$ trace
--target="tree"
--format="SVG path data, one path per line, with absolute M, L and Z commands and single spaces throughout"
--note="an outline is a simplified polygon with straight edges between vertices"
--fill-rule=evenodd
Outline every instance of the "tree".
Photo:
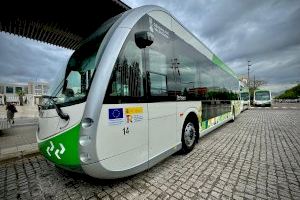
M 17 91 L 17 93 L 19 97 L 20 106 L 23 106 L 23 97 L 25 94 L 25 92 L 21 90 Z
M 296 99 L 300 97 L 300 84 L 298 84 L 298 85 L 285 91 L 285 92 L 277 97 L 275 98 L 278 99 Z
M 253 81 L 255 80 L 250 80 L 250 88 L 252 88 L 254 90 L 258 89 L 259 87 L 266 84 L 267 82 L 263 80 L 257 80 Z
M 253 99 L 254 93 L 254 91 L 260 87 L 261 86 L 266 84 L 267 82 L 263 80 L 250 80 L 249 85 L 250 99 Z

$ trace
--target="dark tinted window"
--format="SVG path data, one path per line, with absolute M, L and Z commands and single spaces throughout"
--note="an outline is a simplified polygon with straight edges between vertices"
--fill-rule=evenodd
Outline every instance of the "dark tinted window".
M 147 95 L 148 101 L 169 101 L 176 100 L 174 88 L 175 86 L 174 74 L 172 58 L 173 53 L 172 50 L 172 41 L 173 35 L 171 31 L 166 27 L 154 19 L 148 16 L 148 21 L 150 22 L 150 26 L 149 30 L 153 33 L 154 37 L 154 41 L 152 45 L 146 49 L 146 59 L 147 81 Z M 170 20 L 167 22 L 171 23 L 171 17 L 164 20 Z
M 134 33 L 144 30 L 143 17 L 135 26 L 130 33 L 127 38 L 117 59 L 111 75 L 110 81 L 107 89 L 105 98 L 103 103 L 123 103 L 140 102 L 144 101 L 144 92 L 143 75 L 145 74 L 143 68 L 143 62 L 142 55 L 144 50 L 137 47 L 135 42 Z
M 111 88 L 109 96 L 138 97 L 143 96 L 142 77 L 142 54 L 141 50 L 136 46 L 134 41 L 128 40 L 122 52 L 119 56 L 117 60 L 112 74 L 111 81 Z
M 249 99 L 249 93 L 245 92 L 247 93 L 243 92 L 245 93 L 241 93 L 241 99 L 245 101 L 248 101 Z
M 219 115 L 226 112 L 230 112 L 231 108 L 231 104 L 230 100 L 238 99 L 239 85 L 238 80 L 233 77 L 222 69 L 201 53 L 170 30 L 171 25 L 168 24 L 170 20 L 162 14 L 159 18 L 162 23 L 146 15 L 134 26 L 124 45 L 115 65 L 107 91 L 105 101 L 107 103 L 119 103 L 149 101 L 149 102 L 166 101 L 176 101 L 178 96 L 184 96 L 179 100 L 203 100 L 204 116 L 210 117 Z M 154 41 L 150 46 L 140 50 L 136 45 L 134 39 L 134 34 L 140 31 L 149 31 L 153 33 L 154 37 Z
M 255 92 L 255 100 L 270 100 L 270 93 L 267 91 L 259 91 Z
M 6 93 L 13 93 L 13 87 L 7 86 L 6 89 Z
M 179 95 L 186 97 L 186 100 L 202 100 L 202 119 L 205 120 L 227 113 L 231 111 L 231 101 L 238 98 L 237 92 L 239 84 L 237 80 L 222 69 L 190 45 L 176 35 L 174 37 L 174 54 L 177 61 L 176 66 L 177 64 L 178 72 L 174 74 L 176 75 L 177 91 Z

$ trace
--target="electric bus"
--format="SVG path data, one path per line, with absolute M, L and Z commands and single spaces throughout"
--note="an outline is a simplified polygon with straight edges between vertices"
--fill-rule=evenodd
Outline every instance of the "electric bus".
M 255 90 L 254 93 L 253 104 L 256 106 L 268 106 L 270 107 L 272 103 L 272 99 L 271 92 L 270 90 Z
M 79 48 L 73 53 L 67 64 L 63 81 L 50 96 L 44 96 L 39 115 L 39 127 L 37 133 L 37 139 L 40 152 L 50 161 L 61 168 L 84 173 L 96 178 L 111 179 L 123 177 L 135 174 L 149 168 L 177 151 L 187 153 L 191 151 L 200 137 L 229 121 L 233 121 L 240 112 L 239 89 L 239 81 L 233 71 L 180 23 L 166 10 L 157 6 L 144 6 L 129 10 L 112 18 L 100 26 L 98 30 L 83 41 Z
M 241 82 L 240 85 L 240 98 L 242 102 L 241 105 L 242 103 L 242 111 L 243 111 L 250 108 L 250 94 L 249 89 L 246 85 L 245 87 L 245 84 Z

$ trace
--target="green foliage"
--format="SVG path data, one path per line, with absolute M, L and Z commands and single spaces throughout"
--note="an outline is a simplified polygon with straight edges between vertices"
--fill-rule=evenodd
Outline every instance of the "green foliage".
M 287 90 L 282 94 L 276 97 L 276 99 L 296 99 L 300 97 L 300 84 L 298 84 L 298 85 L 292 88 Z
M 20 106 L 23 106 L 23 97 L 25 94 L 25 92 L 21 90 L 19 90 L 15 93 L 17 93 L 19 97 Z
M 21 90 L 19 90 L 16 92 L 18 95 L 19 96 L 24 96 L 25 94 L 25 92 Z

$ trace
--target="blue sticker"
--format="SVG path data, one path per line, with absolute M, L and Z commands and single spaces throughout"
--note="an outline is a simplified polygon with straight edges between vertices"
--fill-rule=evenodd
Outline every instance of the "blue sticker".
M 123 108 L 112 108 L 114 109 L 109 109 L 109 118 L 110 120 L 117 119 L 122 119 L 123 117 Z

